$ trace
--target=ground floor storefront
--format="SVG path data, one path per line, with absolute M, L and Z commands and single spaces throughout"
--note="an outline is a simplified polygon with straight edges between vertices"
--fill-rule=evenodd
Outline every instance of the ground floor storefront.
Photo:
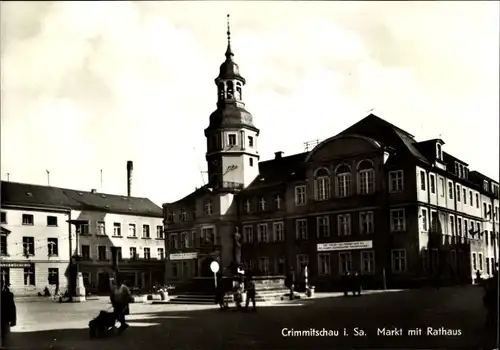
M 46 287 L 52 295 L 59 285 L 59 292 L 63 293 L 67 290 L 68 282 L 68 269 L 69 261 L 55 261 L 51 260 L 45 261 L 33 261 L 29 260 L 21 261 L 10 261 L 4 260 L 0 262 L 0 271 L 2 280 L 7 284 L 15 296 L 35 296 L 39 293 L 43 294 Z
M 82 273 L 84 285 L 87 292 L 94 294 L 105 294 L 109 292 L 110 284 L 110 280 L 117 280 L 120 282 L 126 282 L 131 288 L 135 288 L 147 292 L 155 286 L 159 286 L 164 285 L 164 265 L 163 261 L 159 261 L 141 262 L 130 262 L 119 264 L 116 268 L 108 264 L 78 264 L 78 272 Z

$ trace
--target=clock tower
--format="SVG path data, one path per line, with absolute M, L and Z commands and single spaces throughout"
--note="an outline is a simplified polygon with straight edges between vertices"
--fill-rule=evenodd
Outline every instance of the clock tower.
M 215 81 L 217 88 L 217 108 L 210 116 L 209 126 L 204 130 L 207 141 L 206 159 L 208 164 L 208 176 L 209 186 L 213 189 L 239 189 L 247 186 L 258 176 L 258 166 L 259 156 L 257 151 L 259 131 L 253 124 L 253 117 L 245 108 L 243 100 L 243 91 L 246 81 L 240 74 L 239 67 L 233 60 L 234 55 L 231 48 L 230 28 L 228 14 L 227 49 L 225 54 L 226 60 L 221 64 L 219 74 Z

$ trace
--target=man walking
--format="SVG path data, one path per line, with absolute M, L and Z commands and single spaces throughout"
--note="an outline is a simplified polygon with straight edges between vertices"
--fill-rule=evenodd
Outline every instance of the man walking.
M 248 278 L 245 291 L 246 291 L 246 303 L 245 310 L 248 310 L 248 305 L 249 307 L 250 300 L 252 300 L 253 307 L 253 311 L 256 311 L 256 307 L 255 296 L 256 293 L 255 288 L 255 284 L 253 280 L 252 276 L 248 276 Z
M 117 283 L 112 290 L 111 295 L 111 301 L 116 319 L 120 322 L 120 330 L 124 330 L 129 326 L 125 320 L 125 315 L 129 315 L 129 305 L 131 297 L 130 291 L 126 284 L 127 283 L 121 283 L 119 287 Z
M 16 308 L 13 293 L 9 289 L 7 285 L 3 279 L 0 280 L 1 294 L 0 298 L 1 308 L 1 342 L 0 346 L 4 347 L 8 345 L 8 333 L 10 332 L 10 328 L 16 326 Z

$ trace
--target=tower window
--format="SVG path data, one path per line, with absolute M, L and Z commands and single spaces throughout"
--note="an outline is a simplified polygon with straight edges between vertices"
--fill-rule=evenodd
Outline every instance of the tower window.
M 248 136 L 248 143 L 249 147 L 254 147 L 254 140 L 252 136 Z
M 224 93 L 225 95 L 225 87 L 223 82 L 221 82 L 220 84 L 219 82 L 218 88 L 219 96 L 219 100 L 223 100 L 225 96 Z
M 241 83 L 238 82 L 236 85 L 236 99 L 241 100 L 242 98 L 242 90 Z
M 249 164 L 252 168 L 253 166 L 253 158 L 249 158 Z
M 229 146 L 233 146 L 236 145 L 236 134 L 229 134 L 228 137 L 228 142 Z
M 229 99 L 233 99 L 234 97 L 234 85 L 232 81 L 228 81 L 227 84 L 227 98 Z

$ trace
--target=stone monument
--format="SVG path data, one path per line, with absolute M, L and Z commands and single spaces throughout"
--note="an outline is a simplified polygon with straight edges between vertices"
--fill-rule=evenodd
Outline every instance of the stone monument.
M 83 280 L 83 276 L 81 272 L 77 272 L 76 286 L 75 297 L 73 297 L 73 301 L 76 302 L 82 302 L 86 300 L 86 291 Z

